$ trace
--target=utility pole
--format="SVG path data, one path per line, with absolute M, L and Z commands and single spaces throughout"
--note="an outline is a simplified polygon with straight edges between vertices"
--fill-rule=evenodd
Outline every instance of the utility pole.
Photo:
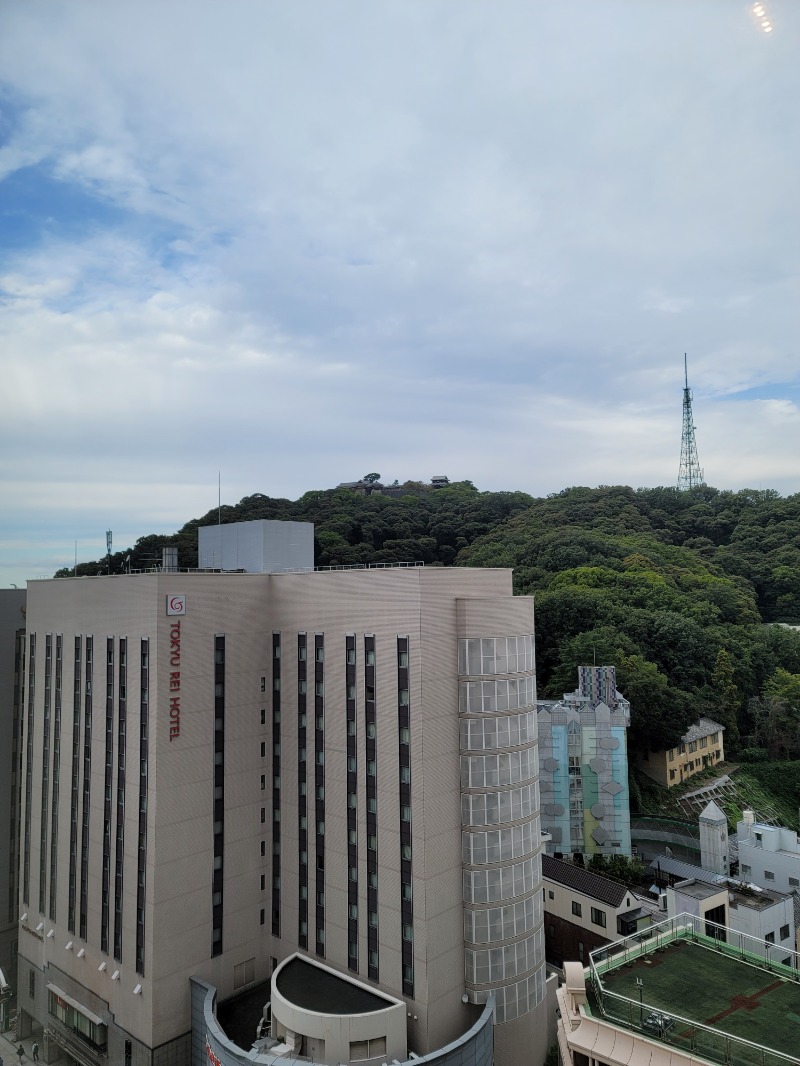
M 685 373 L 685 386 L 683 392 L 683 417 L 680 464 L 677 488 L 683 490 L 690 489 L 705 484 L 703 473 L 700 467 L 695 437 L 695 427 L 693 423 L 692 404 L 692 394 L 688 384 L 687 358 L 685 353 L 684 357 Z

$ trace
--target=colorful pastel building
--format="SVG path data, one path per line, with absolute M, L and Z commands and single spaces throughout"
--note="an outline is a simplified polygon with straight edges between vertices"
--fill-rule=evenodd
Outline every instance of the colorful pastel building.
M 631 854 L 628 766 L 626 731 L 630 723 L 630 705 L 616 689 L 615 668 L 611 666 L 583 666 L 578 668 L 579 688 L 559 701 L 537 701 L 540 760 L 541 819 L 543 832 L 549 835 L 547 854 L 581 854 L 587 857 L 594 855 Z

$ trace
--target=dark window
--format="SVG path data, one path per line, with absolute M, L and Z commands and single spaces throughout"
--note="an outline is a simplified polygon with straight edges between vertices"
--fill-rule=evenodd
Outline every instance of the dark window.
M 573 915 L 580 917 L 582 916 L 582 905 L 576 901 L 572 901 L 571 908 Z

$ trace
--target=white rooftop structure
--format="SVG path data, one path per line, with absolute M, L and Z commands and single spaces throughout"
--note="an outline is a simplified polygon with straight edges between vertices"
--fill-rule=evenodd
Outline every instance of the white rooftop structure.
M 271 573 L 292 570 L 314 570 L 314 523 L 283 521 L 256 520 L 199 527 L 198 566 L 202 569 Z

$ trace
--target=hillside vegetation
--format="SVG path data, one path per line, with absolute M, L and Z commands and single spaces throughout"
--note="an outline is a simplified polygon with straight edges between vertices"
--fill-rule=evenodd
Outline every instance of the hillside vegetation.
M 616 664 L 620 689 L 632 703 L 631 748 L 672 746 L 690 722 L 703 713 L 724 723 L 728 751 L 744 750 L 748 758 L 800 759 L 800 635 L 792 630 L 763 623 L 800 621 L 800 494 L 784 498 L 770 491 L 723 492 L 707 486 L 684 492 L 672 488 L 634 489 L 628 487 L 570 488 L 541 500 L 520 492 L 479 492 L 469 481 L 437 489 L 409 482 L 400 498 L 341 490 L 312 491 L 293 502 L 255 494 L 221 510 L 223 523 L 257 518 L 313 521 L 317 566 L 418 560 L 430 565 L 513 566 L 515 591 L 535 595 L 539 694 L 554 697 L 575 687 L 577 665 L 591 662 Z M 141 568 L 158 565 L 164 545 L 178 545 L 180 566 L 197 565 L 197 526 L 217 522 L 216 509 L 170 536 L 149 535 L 111 558 L 112 571 Z M 78 573 L 105 572 L 105 560 L 78 566 Z

